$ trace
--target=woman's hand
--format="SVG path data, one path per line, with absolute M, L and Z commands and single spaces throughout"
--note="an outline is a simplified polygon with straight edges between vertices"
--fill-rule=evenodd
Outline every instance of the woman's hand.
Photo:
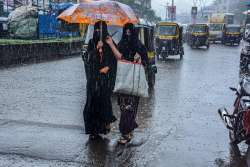
M 113 52 L 115 57 L 116 57 L 117 60 L 121 60 L 122 59 L 122 55 L 116 47 L 116 46 L 113 41 L 113 40 L 109 35 L 106 39 L 106 43 L 109 45 L 112 50 L 112 52 Z
M 106 42 L 110 47 L 114 45 L 113 40 L 109 35 L 106 39 Z
M 141 63 L 141 57 L 137 52 L 134 57 L 134 63 Z
M 100 70 L 99 72 L 102 74 L 107 74 L 110 68 L 107 66 L 101 69 Z
M 103 42 L 102 41 L 98 41 L 97 47 L 97 51 L 98 50 L 103 47 Z

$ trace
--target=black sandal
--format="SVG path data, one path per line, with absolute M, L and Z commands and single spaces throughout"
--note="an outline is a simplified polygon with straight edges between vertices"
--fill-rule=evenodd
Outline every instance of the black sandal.
M 109 125 L 106 125 L 105 130 L 105 134 L 107 134 L 111 132 L 111 124 L 107 124 Z
M 130 142 L 132 137 L 131 138 L 130 134 L 126 134 L 128 135 L 122 135 L 118 141 L 119 144 L 124 145 Z
M 90 134 L 89 137 L 90 140 L 94 140 L 99 139 L 102 137 L 100 135 L 92 134 Z

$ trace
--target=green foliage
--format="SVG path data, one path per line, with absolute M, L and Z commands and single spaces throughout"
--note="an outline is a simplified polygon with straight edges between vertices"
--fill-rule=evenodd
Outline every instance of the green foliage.
M 161 20 L 161 18 L 156 16 L 155 12 L 153 11 L 155 10 L 149 9 L 147 8 L 142 5 L 135 4 L 134 1 L 135 0 L 118 0 L 119 2 L 129 5 L 136 13 L 140 18 L 142 18 L 146 19 L 150 21 L 156 22 Z

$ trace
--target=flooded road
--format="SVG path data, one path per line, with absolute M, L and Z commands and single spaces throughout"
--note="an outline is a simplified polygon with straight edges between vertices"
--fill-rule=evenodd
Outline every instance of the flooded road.
M 0 70 L 0 166 L 59 166 L 76 166 L 111 167 L 122 166 L 193 167 L 226 167 L 231 158 L 228 134 L 217 113 L 219 107 L 225 106 L 231 109 L 234 99 L 234 94 L 227 88 L 238 84 L 240 47 L 227 47 L 219 45 L 212 45 L 210 49 L 191 49 L 185 45 L 185 55 L 182 61 L 173 57 L 165 62 L 158 62 L 158 71 L 155 88 L 150 98 L 141 100 L 138 116 L 139 127 L 135 132 L 135 136 L 131 143 L 126 146 L 119 146 L 116 142 L 119 137 L 118 122 L 114 125 L 111 133 L 103 140 L 90 142 L 84 132 L 82 112 L 86 98 L 86 84 L 82 58 L 73 58 Z M 113 104 L 115 114 L 119 119 L 119 111 L 114 95 Z M 244 161 L 234 161 L 230 164 L 240 167 L 239 163 L 244 165 Z

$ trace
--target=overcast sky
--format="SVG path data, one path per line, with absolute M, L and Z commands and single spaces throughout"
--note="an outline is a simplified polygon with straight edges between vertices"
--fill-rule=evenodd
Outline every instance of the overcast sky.
M 165 16 L 166 11 L 165 8 L 163 6 L 165 5 L 166 7 L 167 2 L 171 3 L 173 1 L 171 0 L 152 0 L 152 7 L 156 12 L 157 15 L 162 17 L 163 19 Z M 189 13 L 191 12 L 191 8 L 193 4 L 193 0 L 175 0 L 175 4 L 177 5 L 177 13 Z M 206 4 L 209 4 L 214 1 L 212 0 L 205 0 L 207 1 Z

